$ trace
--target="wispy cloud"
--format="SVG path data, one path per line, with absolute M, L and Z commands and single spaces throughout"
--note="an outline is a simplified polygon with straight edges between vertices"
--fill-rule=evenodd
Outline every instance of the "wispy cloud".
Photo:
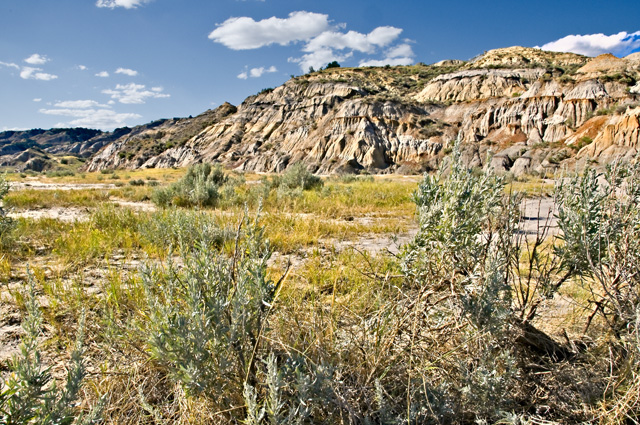
M 24 62 L 25 62 L 32 65 L 42 65 L 50 61 L 50 59 L 45 56 L 35 53 L 29 57 L 24 60 Z
M 105 78 L 109 77 L 109 73 L 106 71 L 102 71 L 97 73 L 94 75 L 97 77 Z
M 43 69 L 35 67 L 27 66 L 21 66 L 15 63 L 9 63 L 0 61 L 0 66 L 2 66 L 15 69 L 19 71 L 19 76 L 23 79 L 32 79 L 37 80 L 48 81 L 59 78 L 56 75 L 43 72 Z M 25 59 L 25 63 L 34 56 L 40 56 L 38 55 L 33 55 L 29 58 Z
M 107 105 L 103 105 L 96 101 L 92 100 L 70 100 L 57 102 L 52 109 L 40 109 L 39 112 L 46 115 L 61 116 L 75 118 L 68 122 L 58 124 L 57 127 L 83 127 L 98 128 L 108 130 L 126 125 L 129 121 L 141 118 L 141 115 L 134 113 L 119 113 L 113 110 Z
M 163 92 L 163 87 L 154 87 L 148 90 L 145 85 L 131 83 L 124 85 L 119 84 L 113 89 L 107 89 L 102 91 L 102 93 L 110 95 L 112 99 L 116 100 L 124 104 L 144 104 L 147 98 L 167 98 L 171 96 Z
M 109 8 L 113 9 L 117 7 L 122 7 L 126 9 L 131 9 L 136 8 L 144 4 L 153 1 L 151 0 L 97 0 L 96 6 L 102 8 Z
M 58 108 L 68 108 L 83 109 L 94 108 L 98 107 L 105 108 L 109 106 L 103 105 L 96 101 L 92 100 L 74 100 L 72 101 L 63 101 L 55 103 L 54 106 Z
M 123 74 L 129 76 L 136 76 L 138 75 L 138 71 L 126 68 L 119 68 L 114 72 L 117 74 Z
M 3 66 L 13 68 L 19 70 L 20 68 L 20 66 L 14 63 L 9 63 L 0 61 L 0 65 Z
M 77 68 L 82 71 L 84 71 L 88 69 L 89 68 L 83 65 L 78 65 Z
M 35 98 L 34 97 L 33 102 L 41 102 L 42 100 L 42 98 Z
M 46 81 L 48 81 L 59 78 L 57 77 L 59 76 L 43 72 L 43 70 L 39 68 L 29 67 L 22 67 L 20 74 L 21 79 L 32 79 Z
M 558 40 L 550 42 L 538 47 L 544 50 L 578 53 L 588 56 L 596 56 L 605 53 L 611 53 L 618 56 L 625 56 L 640 48 L 640 31 L 629 33 L 624 31 L 616 34 L 608 35 L 603 34 L 569 35 Z
M 251 68 L 250 70 L 246 70 L 239 74 L 236 78 L 243 79 L 248 79 L 249 77 L 254 78 L 258 78 L 267 73 L 273 73 L 277 72 L 277 68 L 274 66 L 267 68 L 263 67 Z
M 233 50 L 243 50 L 254 49 L 274 44 L 287 45 L 293 42 L 308 40 L 329 29 L 328 15 L 303 11 L 289 13 L 288 18 L 281 18 L 273 17 L 258 21 L 248 17 L 234 17 L 225 21 L 209 34 L 208 38 Z

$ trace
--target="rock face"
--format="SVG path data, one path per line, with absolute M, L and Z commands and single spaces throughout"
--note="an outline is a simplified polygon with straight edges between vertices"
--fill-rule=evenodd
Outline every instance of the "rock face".
M 544 173 L 586 158 L 605 163 L 620 155 L 630 157 L 638 147 L 638 109 L 632 106 L 638 102 L 640 71 L 634 57 L 621 59 L 605 55 L 592 59 L 578 55 L 515 47 L 490 51 L 470 62 L 444 61 L 430 66 L 422 65 L 402 67 L 331 69 L 293 78 L 281 86 L 249 97 L 237 108 L 227 104 L 194 118 L 161 121 L 133 129 L 95 154 L 86 168 L 92 171 L 108 168 L 169 167 L 208 161 L 218 162 L 233 169 L 260 172 L 280 172 L 296 162 L 303 162 L 314 172 L 323 173 L 368 171 L 378 173 L 424 171 L 436 167 L 455 139 L 462 140 L 464 160 L 471 166 L 484 166 L 488 160 L 498 170 L 517 174 Z

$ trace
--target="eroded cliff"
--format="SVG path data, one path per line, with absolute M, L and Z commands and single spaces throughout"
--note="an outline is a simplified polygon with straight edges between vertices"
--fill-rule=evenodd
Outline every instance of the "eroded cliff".
M 490 51 L 470 62 L 447 61 L 429 66 L 422 64 L 406 67 L 331 69 L 293 78 L 281 86 L 248 98 L 236 108 L 228 104 L 193 119 L 163 122 L 157 126 L 127 135 L 106 146 L 92 158 L 87 169 L 184 166 L 201 161 L 219 162 L 233 169 L 260 172 L 278 172 L 297 162 L 304 162 L 312 171 L 320 173 L 366 171 L 378 173 L 396 172 L 405 173 L 419 172 L 433 168 L 449 150 L 454 139 L 462 140 L 465 159 L 470 165 L 483 165 L 489 156 L 496 168 L 517 174 L 552 171 L 562 164 L 588 159 L 605 163 L 619 156 L 632 157 L 638 149 L 638 109 L 640 62 L 633 57 L 621 58 L 605 55 L 595 58 L 515 47 Z

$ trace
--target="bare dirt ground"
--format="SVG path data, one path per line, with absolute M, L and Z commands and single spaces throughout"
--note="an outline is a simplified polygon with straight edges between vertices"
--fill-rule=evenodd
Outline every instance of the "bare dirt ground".
M 116 185 L 104 183 L 105 184 L 70 184 L 52 183 L 48 183 L 37 181 L 30 181 L 26 182 L 10 182 L 10 188 L 16 190 L 24 189 L 45 190 L 74 190 L 97 189 L 111 189 L 116 188 Z

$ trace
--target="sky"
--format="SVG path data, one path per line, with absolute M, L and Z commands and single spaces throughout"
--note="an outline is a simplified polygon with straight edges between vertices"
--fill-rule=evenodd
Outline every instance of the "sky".
M 279 86 L 293 75 L 300 75 L 336 60 L 344 67 L 432 63 L 445 59 L 468 59 L 491 49 L 518 45 L 558 51 L 570 51 L 591 56 L 609 52 L 621 57 L 640 50 L 640 22 L 637 18 L 637 0 L 526 1 L 498 0 L 483 3 L 476 0 L 441 1 L 421 0 L 214 0 L 0 0 L 0 130 L 63 127 L 85 127 L 106 130 L 145 123 L 162 118 L 194 116 L 227 102 L 236 105 L 264 88 Z

